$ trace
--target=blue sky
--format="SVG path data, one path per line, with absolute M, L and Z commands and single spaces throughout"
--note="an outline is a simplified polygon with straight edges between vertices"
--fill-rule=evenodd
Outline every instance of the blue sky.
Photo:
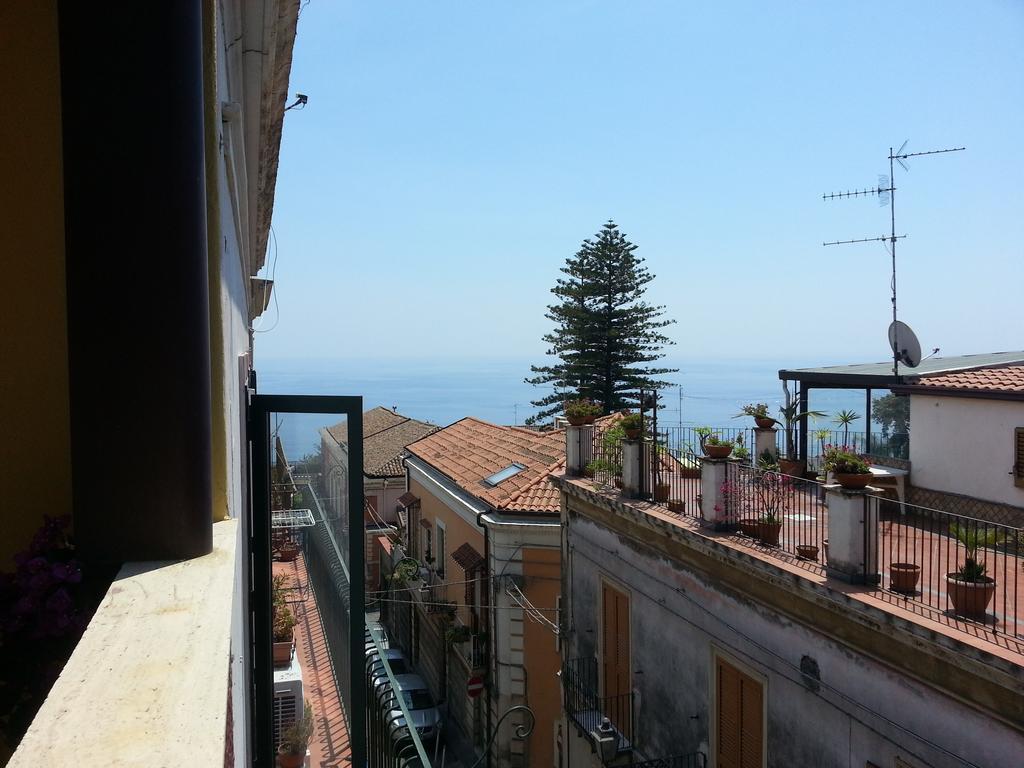
M 290 90 L 309 94 L 309 106 L 286 115 L 274 217 L 277 305 L 260 321 L 256 358 L 518 358 L 542 361 L 549 290 L 565 260 L 610 217 L 617 221 L 656 275 L 648 297 L 667 306 L 673 357 L 866 361 L 886 358 L 890 263 L 881 243 L 822 248 L 822 241 L 887 234 L 889 211 L 872 200 L 821 201 L 822 192 L 873 185 L 888 169 L 887 150 L 909 138 L 908 151 L 966 145 L 967 152 L 913 160 L 909 174 L 897 169 L 898 266 L 900 318 L 915 328 L 924 348 L 941 347 L 943 355 L 1024 348 L 1024 2 L 689 3 L 673 2 L 340 2 L 312 0 L 301 11 Z

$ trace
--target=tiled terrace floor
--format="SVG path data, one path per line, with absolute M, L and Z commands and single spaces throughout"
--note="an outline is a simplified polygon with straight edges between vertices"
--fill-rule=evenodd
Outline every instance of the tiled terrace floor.
M 824 540 L 828 534 L 828 507 L 817 498 L 817 484 L 789 495 L 782 511 L 782 526 L 778 547 L 766 546 L 739 532 L 713 532 L 702 526 L 696 500 L 700 490 L 700 479 L 674 477 L 671 482 L 670 498 L 684 502 L 681 511 L 673 511 L 663 504 L 629 502 L 677 521 L 680 525 L 772 561 L 813 580 L 818 581 L 870 603 L 880 604 L 910 620 L 939 626 L 963 640 L 969 638 L 1002 648 L 1019 657 L 1024 656 L 1024 558 L 1000 555 L 993 573 L 997 580 L 996 595 L 989 606 L 986 624 L 955 616 L 947 597 L 945 573 L 955 570 L 964 553 L 948 534 L 946 526 L 919 522 L 912 514 L 884 513 L 880 522 L 879 571 L 882 581 L 878 586 L 857 586 L 826 577 Z M 911 561 L 921 566 L 921 577 L 917 592 L 907 596 L 890 590 L 889 563 Z M 796 556 L 796 544 L 810 544 L 818 547 L 817 559 L 803 559 Z M 618 494 L 605 485 L 605 493 Z
M 340 697 L 333 674 L 323 628 L 307 573 L 304 558 L 301 554 L 294 562 L 273 562 L 273 575 L 283 574 L 289 577 L 288 602 L 298 621 L 295 634 L 296 648 L 302 668 L 304 696 L 311 703 L 314 713 L 315 731 L 310 743 L 310 768 L 341 768 L 350 764 L 349 740 Z

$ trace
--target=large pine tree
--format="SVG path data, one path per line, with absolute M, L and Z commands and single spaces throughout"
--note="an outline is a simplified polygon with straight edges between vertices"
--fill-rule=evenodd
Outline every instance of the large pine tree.
M 560 412 L 565 399 L 582 396 L 601 404 L 606 413 L 636 404 L 639 389 L 656 389 L 670 385 L 656 377 L 678 370 L 646 366 L 664 357 L 662 347 L 674 343 L 659 330 L 676 321 L 662 319 L 665 307 L 651 305 L 642 300 L 647 286 L 654 278 L 635 254 L 636 248 L 610 220 L 594 238 L 584 240 L 579 250 L 561 270 L 567 277 L 558 279 L 552 291 L 561 301 L 548 307 L 546 317 L 556 325 L 555 330 L 542 338 L 549 346 L 547 354 L 558 359 L 558 363 L 530 367 L 535 376 L 525 380 L 529 384 L 554 386 L 555 391 L 531 403 L 542 410 L 529 419 L 526 423 L 538 423 Z

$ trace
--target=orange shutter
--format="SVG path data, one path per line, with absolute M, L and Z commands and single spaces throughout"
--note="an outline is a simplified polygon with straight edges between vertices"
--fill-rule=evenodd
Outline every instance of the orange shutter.
M 1024 487 L 1024 427 L 1019 427 L 1015 428 L 1014 459 L 1013 473 L 1015 486 Z
M 627 694 L 631 688 L 629 676 L 630 663 L 629 612 L 629 597 L 607 584 L 603 584 L 602 604 L 603 624 L 603 665 L 604 697 L 612 697 Z
M 717 768 L 762 768 L 763 742 L 763 689 L 760 683 L 723 660 L 718 658 L 716 671 L 717 687 Z

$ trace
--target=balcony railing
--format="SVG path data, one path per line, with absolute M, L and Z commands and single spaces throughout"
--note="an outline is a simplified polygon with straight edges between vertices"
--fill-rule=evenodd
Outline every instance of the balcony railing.
M 597 661 L 591 658 L 579 658 L 567 661 L 563 674 L 563 684 L 566 712 L 587 737 L 598 730 L 606 717 L 615 730 L 618 753 L 633 750 L 634 723 L 633 692 L 610 696 L 599 696 Z

